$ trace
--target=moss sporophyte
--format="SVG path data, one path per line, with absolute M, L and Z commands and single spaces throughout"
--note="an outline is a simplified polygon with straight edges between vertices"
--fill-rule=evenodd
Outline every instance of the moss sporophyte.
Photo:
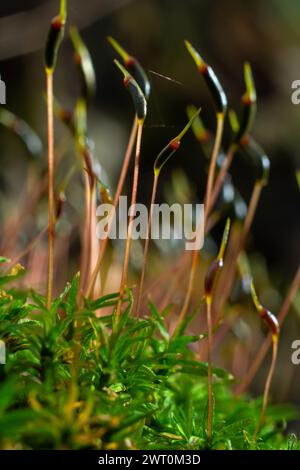
M 5 132 L 16 136 L 28 161 L 28 178 L 15 214 L 3 219 L 1 239 L 0 276 L 0 449 L 29 449 L 163 450 L 242 449 L 300 449 L 299 439 L 286 432 L 286 423 L 297 416 L 293 407 L 272 403 L 272 384 L 284 322 L 299 291 L 300 281 L 299 266 L 285 295 L 281 295 L 261 256 L 254 255 L 248 243 L 258 204 L 265 205 L 259 196 L 269 181 L 271 160 L 255 138 L 256 92 L 252 69 L 248 61 L 244 65 L 244 91 L 241 101 L 241 116 L 228 107 L 228 100 L 219 76 L 188 40 L 184 44 L 196 67 L 190 69 L 201 79 L 195 92 L 201 105 L 200 82 L 210 97 L 216 124 L 213 130 L 206 125 L 206 109 L 184 103 L 175 123 L 181 123 L 173 134 L 163 126 L 153 131 L 151 97 L 156 98 L 143 64 L 111 36 L 107 51 L 117 55 L 114 72 L 128 102 L 121 117 L 130 119 L 130 129 L 123 156 L 119 161 L 112 148 L 111 159 L 122 163 L 115 186 L 104 170 L 101 142 L 96 147 L 89 124 L 90 114 L 96 90 L 96 71 L 92 57 L 76 26 L 71 26 L 69 38 L 75 63 L 77 90 L 69 108 L 54 95 L 54 76 L 61 64 L 60 57 L 67 16 L 67 2 L 61 0 L 59 14 L 52 20 L 46 42 L 44 69 L 47 83 L 48 173 L 44 164 L 43 140 L 22 118 L 3 107 L 0 111 L 0 122 Z M 137 214 L 140 195 L 148 201 L 147 184 L 140 184 L 140 158 L 151 168 L 150 203 L 146 205 L 143 223 L 138 227 Z M 231 167 L 235 155 L 244 157 L 251 170 L 245 177 L 252 188 L 248 200 Z M 250 386 L 272 348 L 272 356 L 261 397 L 252 399 Z M 155 236 L 157 228 L 165 229 L 158 215 L 168 222 L 168 237 Z M 183 163 L 196 165 L 193 180 L 184 172 Z M 148 148 L 156 149 L 153 155 L 146 146 L 153 135 L 167 143 L 162 150 L 155 137 Z M 65 276 L 69 276 L 71 270 L 76 273 L 58 295 Z M 54 133 L 54 116 L 66 134 Z M 41 216 L 48 193 L 48 222 Z M 224 124 L 228 116 L 230 126 L 223 140 Z M 188 72 L 184 71 L 185 87 L 189 87 Z M 47 274 L 44 270 L 43 259 L 48 260 Z M 187 152 L 195 154 L 195 160 L 188 159 Z M 261 323 L 267 328 L 267 335 L 262 334 Z M 43 243 L 48 232 L 48 251 Z M 129 198 L 124 194 L 128 182 Z M 133 175 L 129 174 L 132 159 Z M 156 204 L 162 198 L 166 203 Z

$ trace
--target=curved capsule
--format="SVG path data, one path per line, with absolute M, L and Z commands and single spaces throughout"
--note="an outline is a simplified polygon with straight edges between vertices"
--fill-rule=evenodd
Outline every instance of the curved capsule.
M 151 91 L 151 85 L 146 73 L 141 65 L 137 59 L 131 55 L 127 53 L 124 49 L 115 39 L 108 35 L 107 39 L 112 46 L 120 56 L 122 59 L 124 64 L 128 70 L 132 73 L 141 89 L 147 101 L 149 99 Z
M 228 103 L 226 95 L 221 85 L 219 80 L 215 74 L 212 68 L 203 60 L 198 52 L 194 48 L 189 41 L 185 40 L 185 44 L 188 51 L 192 57 L 199 71 L 205 80 L 214 100 L 216 108 L 218 113 L 223 114 L 226 112 Z
M 0 123 L 16 134 L 23 142 L 29 154 L 33 157 L 40 157 L 43 149 L 42 143 L 40 139 L 33 129 L 23 120 L 18 117 L 9 111 L 5 109 L 0 109 Z
M 280 327 L 277 319 L 271 312 L 261 305 L 261 304 L 258 299 L 254 285 L 254 283 L 252 279 L 251 286 L 251 293 L 253 301 L 254 304 L 260 316 L 267 324 L 273 336 L 274 337 L 278 337 L 280 331 Z
M 211 298 L 215 282 L 218 274 L 223 267 L 224 257 L 225 252 L 228 241 L 231 223 L 229 217 L 226 222 L 225 228 L 223 233 L 221 245 L 217 256 L 211 264 L 206 274 L 204 282 L 204 289 L 206 298 Z
M 255 180 L 261 181 L 264 186 L 268 183 L 270 168 L 270 162 L 269 158 L 264 151 L 259 145 L 252 137 L 248 135 L 244 135 L 242 139 L 238 141 L 239 146 L 246 154 L 250 159 L 254 169 L 255 175 Z M 239 127 L 240 128 L 236 114 L 233 110 L 229 110 L 229 119 L 231 127 L 234 132 L 238 132 Z
M 124 85 L 128 90 L 132 98 L 138 119 L 141 123 L 145 120 L 147 112 L 147 103 L 145 97 L 138 84 L 135 80 L 125 68 L 115 59 L 114 62 L 124 75 Z
M 254 120 L 256 112 L 256 92 L 255 85 L 250 64 L 247 61 L 244 66 L 244 78 L 246 87 L 246 91 L 242 98 L 243 108 L 243 112 L 242 116 L 241 123 L 235 137 L 235 142 L 237 143 L 241 141 L 244 137 L 248 135 L 251 130 Z
M 70 30 L 70 37 L 74 47 L 76 53 L 75 60 L 79 67 L 80 72 L 82 81 L 82 95 L 85 100 L 88 101 L 94 96 L 96 89 L 96 80 L 94 68 L 91 56 L 80 35 L 76 27 L 72 27 Z
M 209 267 L 205 276 L 204 285 L 205 294 L 206 298 L 207 298 L 211 297 L 216 278 L 223 266 L 223 260 L 216 258 L 211 264 Z
M 265 308 L 263 308 L 260 313 L 260 315 L 262 318 L 268 325 L 272 333 L 272 335 L 277 336 L 279 335 L 280 329 L 279 324 L 277 319 L 270 311 Z
M 53 73 L 55 69 L 56 65 L 58 51 L 64 36 L 65 27 L 66 19 L 66 0 L 61 0 L 60 5 L 60 14 L 52 20 L 48 34 L 45 51 L 45 65 L 47 73 Z
M 131 70 L 136 79 L 137 82 L 140 86 L 145 96 L 146 100 L 149 100 L 150 95 L 151 91 L 151 85 L 149 80 L 143 68 L 139 62 L 134 58 L 132 58 L 132 59 L 128 66 L 129 70 Z
M 251 136 L 241 143 L 241 147 L 246 153 L 250 158 L 254 169 L 255 175 L 255 180 L 261 181 L 264 186 L 268 183 L 270 168 L 270 161 L 268 157 L 262 148 L 256 142 Z
M 157 176 L 159 174 L 162 168 L 170 158 L 178 149 L 181 143 L 181 140 L 187 132 L 192 125 L 194 121 L 199 115 L 201 108 L 199 108 L 192 116 L 189 121 L 180 133 L 167 144 L 159 154 L 156 159 L 154 163 L 154 172 Z

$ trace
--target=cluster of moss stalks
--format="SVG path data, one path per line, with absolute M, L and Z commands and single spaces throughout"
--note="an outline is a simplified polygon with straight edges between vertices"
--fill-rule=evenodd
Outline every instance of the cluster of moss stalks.
M 148 227 L 148 234 L 151 226 L 151 209 L 155 201 L 160 174 L 168 161 L 179 149 L 182 140 L 191 127 L 209 161 L 204 214 L 206 235 L 222 218 L 227 218 L 218 253 L 205 270 L 200 299 L 195 309 L 191 309 L 200 250 L 181 254 L 176 268 L 178 279 L 187 272 L 188 282 L 181 310 L 175 315 L 171 308 L 158 307 L 150 301 L 145 305 L 145 283 L 149 244 L 149 238 L 145 243 L 139 283 L 136 292 L 127 286 L 132 236 L 129 223 L 119 292 L 101 296 L 102 261 L 105 257 L 109 236 L 99 244 L 95 236 L 96 205 L 99 201 L 112 203 L 116 209 L 133 153 L 134 159 L 131 205 L 136 205 L 143 132 L 151 87 L 148 78 L 139 62 L 125 51 L 112 37 L 109 41 L 124 63 L 114 61 L 124 76 L 124 84 L 131 96 L 135 111 L 133 125 L 114 199 L 98 171 L 87 129 L 87 111 L 95 89 L 95 76 L 90 55 L 77 30 L 72 27 L 70 35 L 81 80 L 81 90 L 73 113 L 66 112 L 54 98 L 53 81 L 59 48 L 64 35 L 66 20 L 66 1 L 62 0 L 59 15 L 52 20 L 46 46 L 45 67 L 47 87 L 49 224 L 11 261 L 1 256 L 0 293 L 0 346 L 7 362 L 0 367 L 0 447 L 21 449 L 300 449 L 300 444 L 294 435 L 285 435 L 286 422 L 296 416 L 293 407 L 268 405 L 269 393 L 276 362 L 280 328 L 299 285 L 299 269 L 278 318 L 261 304 L 255 289 L 245 250 L 245 246 L 262 190 L 268 181 L 270 161 L 262 149 L 250 135 L 256 109 L 256 92 L 250 64 L 246 63 L 244 69 L 245 93 L 242 98 L 243 111 L 240 121 L 232 110 L 228 113 L 227 97 L 215 73 L 187 40 L 186 47 L 213 98 L 217 122 L 215 138 L 205 128 L 200 117 L 200 108 L 187 107 L 188 123 L 158 154 L 153 167 L 153 186 Z M 228 371 L 213 366 L 214 332 L 223 326 L 223 314 L 238 271 L 248 288 L 243 293 L 252 298 L 257 313 L 269 328 L 269 334 L 255 359 L 247 377 L 233 393 L 234 378 Z M 76 171 L 82 176 L 85 204 L 80 271 L 57 299 L 53 297 L 55 228 L 61 217 L 66 189 Z M 26 273 L 17 260 L 23 260 L 48 231 L 48 279 L 46 297 L 33 290 L 21 289 L 17 279 Z M 80 158 L 60 184 L 56 186 L 55 171 L 58 163 L 55 158 L 54 135 L 54 114 L 68 127 Z M 252 195 L 247 207 L 228 176 L 233 157 L 239 151 L 245 153 L 253 168 L 254 180 Z M 273 354 L 262 397 L 254 400 L 243 394 L 271 346 Z M 38 141 L 32 130 L 8 110 L 0 113 L 0 121 L 20 136 L 32 153 L 32 143 Z M 200 335 L 191 334 L 191 323 L 199 312 L 206 313 L 206 323 Z M 223 125 L 228 116 L 232 130 L 232 141 L 226 152 L 222 148 Z M 231 242 L 231 226 L 237 238 Z M 231 219 L 226 217 L 230 206 Z

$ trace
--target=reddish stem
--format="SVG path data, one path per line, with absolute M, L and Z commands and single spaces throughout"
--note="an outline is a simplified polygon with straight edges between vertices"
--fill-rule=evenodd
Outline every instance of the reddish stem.
M 141 143 L 143 127 L 143 123 L 139 123 L 138 126 L 136 146 L 135 162 L 134 169 L 133 184 L 132 191 L 130 212 L 126 243 L 124 260 L 122 274 L 120 286 L 120 293 L 116 309 L 116 323 L 118 324 L 120 318 L 121 312 L 121 308 L 126 287 L 127 277 L 129 262 L 131 243 L 131 235 L 132 225 L 134 218 L 134 214 L 136 202 L 137 194 L 139 171 L 139 164 L 141 147 Z

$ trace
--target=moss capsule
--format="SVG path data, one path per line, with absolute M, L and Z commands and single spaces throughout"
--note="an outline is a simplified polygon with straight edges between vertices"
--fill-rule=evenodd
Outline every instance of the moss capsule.
M 200 55 L 194 48 L 189 41 L 185 41 L 186 48 L 192 57 L 199 71 L 203 77 L 210 91 L 214 101 L 218 113 L 223 114 L 226 112 L 228 103 L 226 95 L 222 87 L 218 78 L 211 67 L 204 61 Z
M 277 319 L 269 310 L 262 306 L 258 298 L 255 288 L 253 280 L 252 279 L 251 286 L 251 293 L 254 305 L 261 318 L 265 321 L 269 328 L 273 336 L 273 338 L 277 338 L 279 335 L 280 330 L 279 323 Z
M 244 139 L 241 143 L 241 147 L 250 158 L 251 163 L 253 168 L 255 180 L 257 181 L 261 181 L 264 186 L 268 183 L 270 168 L 270 161 L 268 157 L 264 151 L 256 141 L 251 137 L 249 137 Z
M 127 53 L 123 47 L 113 38 L 109 36 L 107 39 L 122 59 L 125 66 L 135 78 L 143 93 L 147 101 L 149 99 L 151 91 L 151 85 L 147 75 L 145 71 L 138 60 L 133 56 Z
M 216 278 L 223 266 L 223 260 L 221 259 L 216 258 L 211 264 L 208 269 L 205 277 L 204 286 L 205 294 L 206 298 L 211 297 Z
M 64 35 L 66 20 L 66 0 L 61 0 L 60 5 L 60 11 L 59 15 L 52 20 L 48 34 L 45 51 L 45 65 L 47 73 L 53 73 L 55 69 L 57 60 L 57 54 L 60 46 L 63 39 Z
M 144 95 L 141 89 L 138 84 L 128 71 L 115 59 L 114 62 L 124 75 L 124 85 L 128 90 L 131 96 L 135 109 L 138 119 L 141 123 L 145 120 L 147 112 L 147 103 Z

